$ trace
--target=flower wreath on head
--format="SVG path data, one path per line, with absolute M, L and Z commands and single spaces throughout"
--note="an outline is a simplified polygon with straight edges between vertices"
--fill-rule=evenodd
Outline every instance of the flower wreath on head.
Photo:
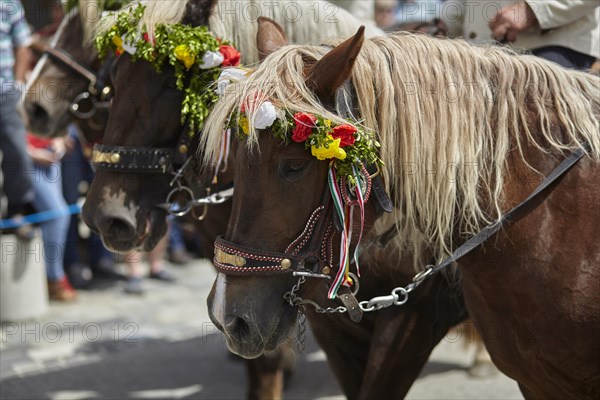
M 249 134 L 249 114 L 253 116 L 252 126 L 256 129 L 271 129 L 272 134 L 286 144 L 292 142 L 303 143 L 306 149 L 310 148 L 311 154 L 319 160 L 330 160 L 328 175 L 329 188 L 336 212 L 342 224 L 339 261 L 339 267 L 328 292 L 328 298 L 333 299 L 342 285 L 352 286 L 353 282 L 349 274 L 351 259 L 354 259 L 358 276 L 360 276 L 358 257 L 358 249 L 364 227 L 364 205 L 368 199 L 371 187 L 370 183 L 371 177 L 365 167 L 369 165 L 382 166 L 382 161 L 379 157 L 379 143 L 371 132 L 356 124 L 350 122 L 339 124 L 322 116 L 304 112 L 293 112 L 285 109 L 281 114 L 272 103 L 257 96 L 249 105 L 243 104 L 239 112 L 230 122 L 230 126 L 237 127 L 242 137 Z M 360 209 L 360 230 L 353 257 L 349 254 L 352 237 L 353 216 L 355 205 Z M 246 108 L 251 108 L 255 111 L 248 114 Z M 350 198 L 349 193 L 355 197 Z
M 291 142 L 303 143 L 313 156 L 320 160 L 330 160 L 337 176 L 348 181 L 352 185 L 357 183 L 355 169 L 361 170 L 363 165 L 372 165 L 381 166 L 382 162 L 378 155 L 380 145 L 372 133 L 357 124 L 349 122 L 341 124 L 336 123 L 322 116 L 304 112 L 293 112 L 285 110 L 282 118 L 276 107 L 270 101 L 257 99 L 251 105 L 255 110 L 253 123 L 254 129 L 265 129 L 270 128 L 274 136 L 287 144 Z M 239 127 L 238 131 L 246 135 L 249 133 L 249 120 L 246 111 L 247 106 L 243 105 L 237 117 L 232 119 L 232 125 Z
M 149 36 L 146 27 L 140 27 L 139 23 L 146 7 L 140 3 L 128 9 L 119 12 L 114 25 L 96 38 L 96 46 L 101 57 L 111 48 L 118 57 L 124 52 L 130 53 L 133 61 L 144 60 L 150 63 L 157 72 L 161 72 L 166 62 L 174 68 L 177 88 L 185 93 L 181 110 L 182 125 L 186 120 L 190 127 L 190 136 L 200 130 L 218 97 L 215 87 L 223 67 L 239 66 L 241 55 L 230 42 L 217 37 L 204 26 L 194 27 L 182 24 L 158 24 L 155 29 L 153 38 Z

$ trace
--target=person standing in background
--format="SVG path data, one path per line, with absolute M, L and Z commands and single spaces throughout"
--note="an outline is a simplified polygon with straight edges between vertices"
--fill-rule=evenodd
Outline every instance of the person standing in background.
M 343 8 L 359 19 L 362 23 L 371 27 L 375 26 L 374 16 L 375 10 L 375 0 L 328 0 L 335 5 Z M 330 16 L 335 18 L 335 13 L 330 15 Z M 323 10 L 326 12 L 329 10 Z M 325 12 L 323 15 L 327 15 Z
M 31 41 L 29 28 L 25 20 L 21 2 L 17 0 L 1 0 L 0 5 L 0 149 L 3 154 L 2 161 L 2 171 L 4 178 L 3 191 L 8 201 L 7 209 L 5 217 L 14 217 L 24 213 L 25 206 L 33 201 L 34 194 L 29 175 L 33 169 L 31 161 L 27 153 L 25 128 L 17 109 L 31 57 L 29 46 Z M 23 239 L 31 239 L 34 231 L 21 229 L 16 231 L 17 235 Z
M 450 36 L 461 36 L 476 43 L 481 43 L 497 41 L 509 43 L 517 49 L 529 50 L 535 55 L 557 63 L 567 68 L 588 70 L 600 55 L 600 3 L 596 0 L 526 0 L 517 1 L 512 0 L 482 1 L 476 2 L 461 0 L 448 0 L 443 7 L 441 16 L 448 26 Z
M 374 17 L 376 25 L 381 28 L 384 29 L 393 25 L 396 23 L 396 11 L 398 4 L 396 0 L 375 0 L 375 13 Z
M 61 159 L 73 146 L 72 140 L 67 136 L 52 139 L 40 138 L 28 134 L 28 152 L 33 160 L 35 174 L 32 181 L 35 194 L 33 204 L 37 212 L 65 210 L 55 218 L 39 223 L 42 230 L 43 248 L 42 253 L 45 263 L 48 282 L 49 295 L 51 300 L 66 301 L 73 301 L 76 297 L 76 292 L 72 287 L 64 271 L 64 257 L 67 250 L 67 237 L 70 220 L 70 216 L 67 212 L 67 204 L 63 196 L 62 187 L 62 176 Z

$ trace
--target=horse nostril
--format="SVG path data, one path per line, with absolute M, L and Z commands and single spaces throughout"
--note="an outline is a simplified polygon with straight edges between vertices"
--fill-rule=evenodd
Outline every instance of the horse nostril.
M 100 221 L 100 225 L 104 227 L 103 231 L 108 235 L 123 240 L 127 240 L 132 238 L 135 236 L 136 232 L 135 226 L 127 220 L 119 218 L 107 218 L 106 220 Z
M 37 103 L 33 103 L 29 108 L 29 112 L 31 117 L 35 119 L 44 119 L 48 117 L 48 114 L 44 107 Z
M 250 332 L 250 328 L 247 322 L 243 319 L 239 317 L 231 315 L 232 316 L 227 316 L 224 322 L 224 328 L 226 332 L 235 334 L 239 337 L 243 337 L 247 336 Z

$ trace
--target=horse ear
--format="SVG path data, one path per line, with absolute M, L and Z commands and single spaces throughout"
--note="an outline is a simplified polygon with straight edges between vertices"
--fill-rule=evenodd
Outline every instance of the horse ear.
M 185 15 L 181 23 L 193 26 L 199 26 L 208 25 L 208 20 L 210 16 L 213 12 L 218 12 L 214 9 L 217 3 L 217 0 L 189 0 L 186 5 Z
M 361 26 L 355 35 L 337 46 L 322 58 L 308 70 L 306 82 L 308 87 L 312 90 L 323 103 L 333 102 L 336 90 L 351 76 L 353 66 L 364 42 L 364 33 L 365 27 Z
M 258 18 L 257 45 L 260 62 L 267 56 L 279 48 L 287 44 L 287 40 L 286 35 L 282 27 L 276 22 L 269 18 L 262 16 Z

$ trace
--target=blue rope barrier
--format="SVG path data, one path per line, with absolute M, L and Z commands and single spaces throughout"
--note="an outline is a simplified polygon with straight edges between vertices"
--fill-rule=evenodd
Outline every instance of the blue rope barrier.
M 77 214 L 81 212 L 81 206 L 78 204 L 72 204 L 65 208 L 63 208 L 50 210 L 38 213 L 15 218 L 0 220 L 0 229 L 7 229 L 16 228 L 28 224 L 32 224 L 46 221 L 61 217 L 60 216 Z

